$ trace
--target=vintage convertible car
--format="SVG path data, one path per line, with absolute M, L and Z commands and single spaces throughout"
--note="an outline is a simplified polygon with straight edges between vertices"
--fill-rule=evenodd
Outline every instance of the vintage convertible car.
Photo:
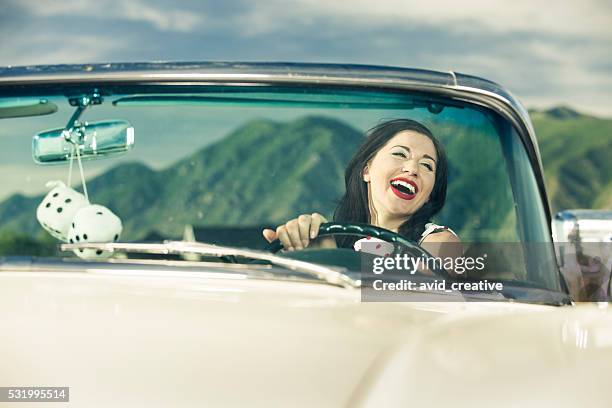
M 2 179 L 0 194 L 0 387 L 70 387 L 68 406 L 284 406 L 554 406 L 609 406 L 608 373 L 612 363 L 612 318 L 606 303 L 577 305 L 555 251 L 539 152 L 528 114 L 513 96 L 494 82 L 458 73 L 371 66 L 245 63 L 137 63 L 127 64 L 15 67 L 0 68 L 0 148 Z M 450 162 L 446 205 L 435 221 L 460 235 L 465 256 L 489 256 L 485 267 L 459 276 L 446 268 L 428 267 L 407 275 L 426 288 L 380 293 L 372 287 L 372 254 L 345 246 L 285 251 L 263 239 L 262 229 L 279 225 L 303 213 L 319 212 L 332 221 L 335 207 L 344 190 L 344 169 L 368 129 L 388 119 L 411 119 L 427 125 L 446 147 Z M 432 259 L 426 249 L 396 234 L 367 225 L 333 221 L 322 226 L 322 235 L 377 237 L 404 255 Z M 387 277 L 396 284 L 406 277 L 397 271 Z

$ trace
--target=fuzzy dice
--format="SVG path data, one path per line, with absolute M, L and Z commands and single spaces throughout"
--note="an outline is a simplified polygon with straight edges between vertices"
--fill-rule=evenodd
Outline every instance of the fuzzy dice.
M 89 204 L 84 195 L 69 187 L 60 181 L 50 181 L 45 185 L 52 188 L 39 205 L 37 209 L 36 215 L 39 222 L 43 228 L 56 238 L 64 242 L 68 242 L 68 231 L 74 217 L 78 210 Z
M 94 204 L 81 208 L 75 215 L 70 226 L 68 233 L 68 241 L 71 243 L 97 243 L 114 242 L 118 240 L 122 231 L 122 224 L 120 219 L 114 213 L 104 206 Z M 91 249 L 79 249 L 74 251 L 77 256 L 86 259 L 104 258 L 108 257 L 112 254 L 106 251 Z

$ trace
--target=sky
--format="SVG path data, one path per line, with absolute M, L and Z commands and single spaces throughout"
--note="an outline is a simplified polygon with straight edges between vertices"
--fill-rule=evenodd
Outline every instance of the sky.
M 582 112 L 612 118 L 612 0 L 550 1 L 517 0 L 507 1 L 481 0 L 375 0 L 336 1 L 322 0 L 237 0 L 186 0 L 0 0 L 0 65 L 151 61 L 280 61 L 355 63 L 449 70 L 485 77 L 504 85 L 529 108 L 545 109 L 556 105 L 567 105 Z

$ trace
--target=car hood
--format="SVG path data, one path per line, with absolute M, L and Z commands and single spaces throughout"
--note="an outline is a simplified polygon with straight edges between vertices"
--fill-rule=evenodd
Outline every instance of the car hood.
M 165 276 L 112 275 L 93 270 L 88 273 L 0 272 L 0 320 L 2 327 L 0 384 L 28 386 L 70 386 L 70 406 L 344 406 L 404 406 L 409 403 L 495 406 L 550 402 L 551 398 L 562 407 L 583 397 L 591 406 L 606 389 L 602 386 L 607 377 L 597 375 L 612 366 L 612 318 L 606 310 L 595 307 L 558 308 L 507 303 L 361 303 L 359 291 L 312 283 L 243 279 L 204 273 L 201 277 L 183 277 L 171 271 Z

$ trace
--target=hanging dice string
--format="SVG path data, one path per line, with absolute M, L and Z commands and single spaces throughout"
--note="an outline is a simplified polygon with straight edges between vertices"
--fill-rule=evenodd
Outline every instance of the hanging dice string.
M 89 202 L 88 193 L 85 181 L 84 172 L 83 170 L 81 158 L 79 150 L 80 150 L 78 146 L 76 148 L 77 161 L 79 166 L 79 170 L 84 194 L 87 201 Z
M 70 154 L 69 165 L 68 177 L 66 185 L 70 187 L 71 186 L 72 174 L 73 165 L 74 155 L 74 151 L 75 147 L 73 143 L 71 146 Z
M 80 176 L 84 195 L 88 203 L 89 202 L 88 193 L 86 185 L 82 163 L 79 146 L 78 144 L 72 143 L 70 156 L 68 177 L 67 184 L 69 186 L 71 186 L 72 176 L 72 172 L 75 153 L 76 150 L 76 155 L 79 168 Z

